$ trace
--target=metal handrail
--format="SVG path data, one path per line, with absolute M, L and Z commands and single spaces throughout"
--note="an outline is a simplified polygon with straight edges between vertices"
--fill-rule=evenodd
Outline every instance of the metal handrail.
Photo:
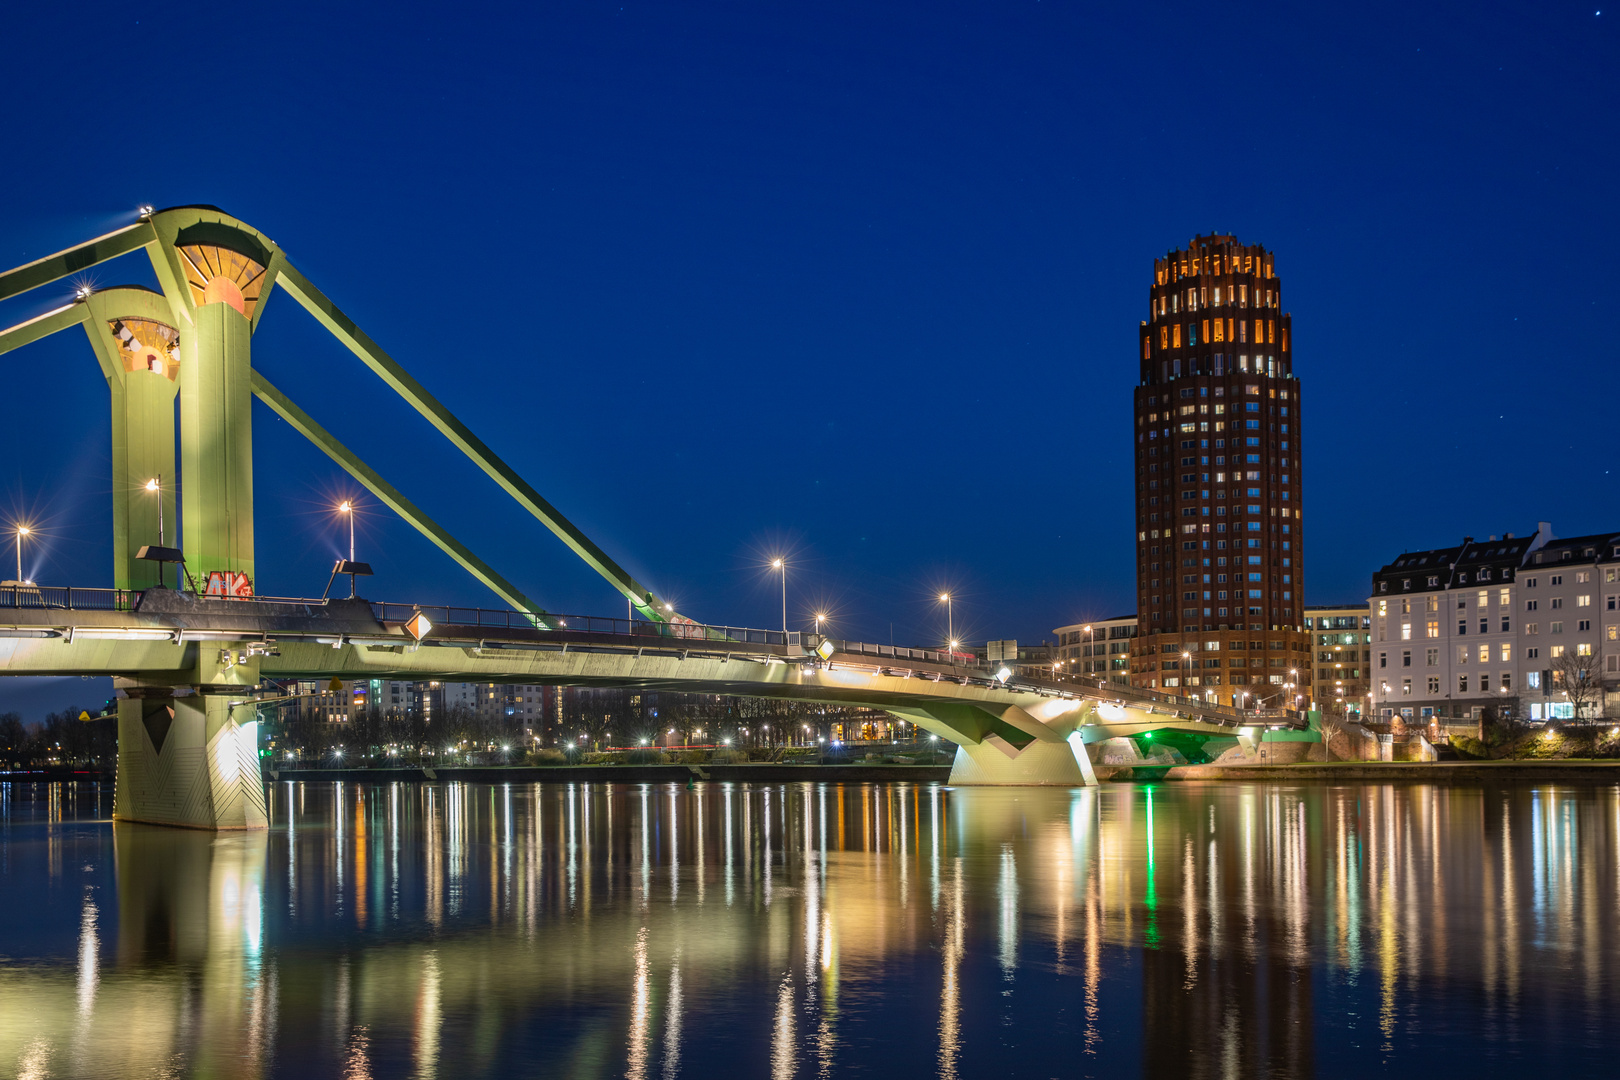
M 476 627 L 535 630 L 624 637 L 641 640 L 754 644 L 792 647 L 801 645 L 801 632 L 677 622 L 666 623 L 613 617 L 531 613 L 501 609 L 371 602 L 375 618 L 382 622 L 408 622 L 418 611 L 437 627 Z
M 0 608 L 117 611 L 132 611 L 141 594 L 140 590 L 132 590 L 24 585 L 0 585 Z

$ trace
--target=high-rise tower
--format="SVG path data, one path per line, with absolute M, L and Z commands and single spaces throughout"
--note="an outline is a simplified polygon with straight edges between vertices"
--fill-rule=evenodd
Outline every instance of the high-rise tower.
M 1135 391 L 1137 576 L 1139 635 L 1132 665 L 1133 686 L 1231 704 L 1289 706 L 1308 696 L 1309 638 L 1303 631 L 1303 567 L 1299 384 L 1293 373 L 1290 317 L 1282 311 L 1272 254 L 1261 247 L 1240 245 L 1233 236 L 1211 234 L 1155 261 L 1149 318 L 1140 327 L 1140 381 Z

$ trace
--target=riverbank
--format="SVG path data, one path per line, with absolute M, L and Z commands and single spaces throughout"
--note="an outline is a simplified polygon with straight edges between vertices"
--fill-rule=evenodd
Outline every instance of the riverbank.
M 1321 762 L 1277 765 L 1217 764 L 1170 766 L 1095 766 L 1098 780 L 1119 782 L 1219 780 L 1257 782 L 1398 782 L 1471 785 L 1536 782 L 1597 783 L 1620 783 L 1620 762 L 1583 760 L 1539 761 L 1508 761 L 1406 762 Z

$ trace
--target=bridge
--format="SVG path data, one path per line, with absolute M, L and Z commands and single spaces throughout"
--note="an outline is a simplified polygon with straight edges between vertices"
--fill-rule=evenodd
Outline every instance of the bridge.
M 0 275 L 0 302 L 136 251 L 147 254 L 161 287 L 78 288 L 71 301 L 0 333 L 0 355 L 73 327 L 82 327 L 108 384 L 112 426 L 113 588 L 45 587 L 17 581 L 0 585 L 0 675 L 112 675 L 117 686 L 119 750 L 115 818 L 210 828 L 262 828 L 267 823 L 252 707 L 268 678 L 385 678 L 623 687 L 848 703 L 882 709 L 958 745 L 952 780 L 961 783 L 1095 783 L 1084 743 L 1165 728 L 1226 736 L 1266 726 L 1305 726 L 1299 714 L 1263 715 L 1192 699 L 1134 692 L 1117 686 L 1034 680 L 960 661 L 953 653 L 707 624 L 684 616 L 625 571 L 482 442 L 291 264 L 281 249 L 256 229 L 210 206 L 143 210 L 135 224 Z M 252 367 L 250 343 L 274 291 L 286 293 L 629 602 L 638 619 L 571 617 L 548 612 L 426 514 Z M 499 610 L 264 596 L 255 577 L 251 404 L 255 396 L 509 606 Z M 180 485 L 178 542 L 170 539 Z M 333 573 L 368 570 L 342 561 Z

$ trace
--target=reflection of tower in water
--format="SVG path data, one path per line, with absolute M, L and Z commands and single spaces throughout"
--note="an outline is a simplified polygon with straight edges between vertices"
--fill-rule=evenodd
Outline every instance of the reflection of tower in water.
M 1137 888 L 1144 924 L 1141 936 L 1143 1075 L 1150 1077 L 1287 1075 L 1301 1077 L 1314 1074 L 1312 979 L 1307 945 L 1307 809 L 1297 793 L 1259 789 L 1223 789 L 1212 799 L 1155 799 L 1152 787 L 1115 799 L 1115 826 L 1136 834 L 1127 839 L 1142 852 L 1138 865 L 1146 877 Z

